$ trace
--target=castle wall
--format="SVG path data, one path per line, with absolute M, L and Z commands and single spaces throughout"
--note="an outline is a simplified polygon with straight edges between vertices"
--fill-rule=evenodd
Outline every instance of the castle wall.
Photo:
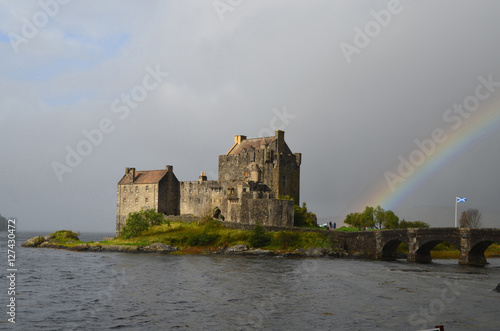
M 199 181 L 193 182 L 188 181 L 184 182 L 180 182 L 180 215 L 190 214 L 198 216 L 203 216 L 208 213 L 212 213 L 216 206 L 222 210 L 223 208 L 224 190 L 221 184 L 217 181 Z
M 228 202 L 228 208 L 226 220 L 230 222 L 245 224 L 256 224 L 257 221 L 260 221 L 262 225 L 271 226 L 287 226 L 292 227 L 294 219 L 294 205 L 293 201 L 287 200 L 252 198 L 251 193 L 243 193 L 242 199 L 230 199 Z
M 158 204 L 159 184 L 127 184 L 125 185 L 118 185 L 117 194 L 117 226 L 116 230 L 117 236 L 125 224 L 129 214 L 130 213 L 152 208 L 158 211 Z

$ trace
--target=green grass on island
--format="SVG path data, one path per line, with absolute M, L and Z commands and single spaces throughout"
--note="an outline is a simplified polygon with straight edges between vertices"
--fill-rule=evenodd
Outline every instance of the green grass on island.
M 161 243 L 177 247 L 181 250 L 175 253 L 194 253 L 210 251 L 214 251 L 222 247 L 228 247 L 241 244 L 251 247 L 269 250 L 290 251 L 300 248 L 307 249 L 311 247 L 336 247 L 328 233 L 310 232 L 299 232 L 287 231 L 271 232 L 263 230 L 260 234 L 255 234 L 256 230 L 243 230 L 227 228 L 216 221 L 209 221 L 201 224 L 191 223 L 171 222 L 150 227 L 135 237 L 129 238 L 118 237 L 111 240 L 92 242 L 83 242 L 77 239 L 76 234 L 71 231 L 59 231 L 50 236 L 58 234 L 56 238 L 49 241 L 69 248 L 81 244 L 87 244 L 91 246 L 113 245 L 146 246 L 155 243 Z
M 164 224 L 152 227 L 140 234 L 139 236 L 127 239 L 119 237 L 107 242 L 101 242 L 101 244 L 136 245 L 145 246 L 155 243 L 162 243 L 174 246 L 184 250 L 195 247 L 202 247 L 215 249 L 221 247 L 228 247 L 236 245 L 246 245 L 250 247 L 258 247 L 271 250 L 293 250 L 298 248 L 321 247 L 332 247 L 332 243 L 329 235 L 315 232 L 294 232 L 290 231 L 268 232 L 266 231 L 261 234 L 262 239 L 259 243 L 259 238 L 255 238 L 254 231 L 228 228 L 224 227 L 216 221 L 208 221 L 203 224 L 189 223 L 170 222 L 170 225 Z

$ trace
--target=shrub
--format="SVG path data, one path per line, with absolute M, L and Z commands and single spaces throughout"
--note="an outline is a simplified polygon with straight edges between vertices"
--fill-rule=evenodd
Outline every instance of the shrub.
M 130 213 L 125 225 L 120 234 L 124 239 L 128 239 L 140 235 L 143 231 L 147 230 L 151 226 L 156 226 L 162 224 L 166 224 L 170 225 L 169 221 L 164 219 L 163 214 L 156 212 L 153 208 L 148 210 L 144 210 L 137 212 Z
M 311 212 L 308 211 L 307 208 L 305 201 L 302 206 L 303 207 L 301 207 L 297 205 L 294 206 L 294 226 L 301 227 L 313 227 L 317 225 L 317 218 L 315 214 Z
M 215 219 L 211 219 L 203 223 L 204 225 L 204 229 L 209 230 L 218 229 L 222 228 L 221 224 L 216 220 Z
M 198 223 L 202 225 L 209 223 L 214 221 L 214 219 L 210 213 L 205 213 L 204 215 L 199 218 Z
M 75 241 L 79 241 L 79 239 L 78 234 L 74 233 L 73 231 L 67 230 L 59 230 L 61 231 L 57 231 L 51 235 L 52 239 L 59 242 Z
M 277 240 L 279 245 L 281 245 L 284 249 L 288 247 L 293 247 L 297 246 L 300 240 L 300 236 L 299 234 L 294 232 L 290 232 L 280 231 L 277 235 Z
M 420 221 L 416 221 L 410 222 L 412 221 L 405 221 L 403 218 L 403 220 L 399 222 L 399 229 L 416 228 L 429 228 L 430 226 L 428 223 Z
M 204 231 L 198 234 L 193 235 L 189 237 L 186 243 L 190 246 L 205 246 L 213 244 L 219 237 L 219 235 L 214 233 L 210 233 L 205 229 Z
M 266 233 L 264 226 L 262 226 L 260 222 L 257 222 L 257 223 L 251 234 L 250 233 L 249 242 L 250 246 L 257 248 L 269 245 L 271 241 L 271 237 L 270 234 Z

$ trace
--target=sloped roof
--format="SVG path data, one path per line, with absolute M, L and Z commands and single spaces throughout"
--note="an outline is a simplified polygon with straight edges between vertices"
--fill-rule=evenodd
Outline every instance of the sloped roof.
M 137 171 L 136 170 L 133 184 L 153 184 L 157 183 L 165 176 L 168 171 L 165 169 L 166 170 L 161 170 L 141 171 Z M 130 183 L 126 180 L 127 176 L 126 174 L 118 184 L 121 185 L 129 184 Z
M 246 139 L 235 145 L 227 154 L 228 155 L 241 154 L 239 153 L 243 152 L 252 148 L 256 150 L 260 149 L 260 147 L 264 142 L 267 146 L 278 138 L 273 136 L 274 137 L 264 137 L 258 138 Z

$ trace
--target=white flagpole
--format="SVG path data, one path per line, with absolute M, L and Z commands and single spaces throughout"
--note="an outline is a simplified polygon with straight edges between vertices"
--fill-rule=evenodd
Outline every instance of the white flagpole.
M 456 229 L 458 227 L 457 224 L 457 209 L 458 201 L 458 197 L 456 197 L 455 202 L 455 225 Z

